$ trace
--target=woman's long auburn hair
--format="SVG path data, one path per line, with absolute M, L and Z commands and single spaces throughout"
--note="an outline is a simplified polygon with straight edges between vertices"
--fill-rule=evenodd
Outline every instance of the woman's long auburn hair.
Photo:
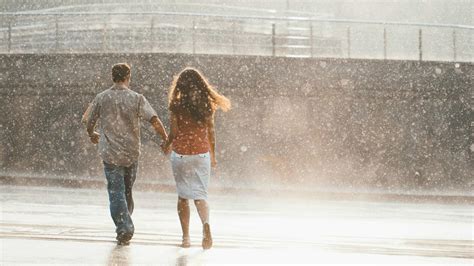
M 231 106 L 230 100 L 224 96 L 220 94 L 213 88 L 199 71 L 193 68 L 184 68 L 174 79 L 169 92 L 169 109 L 172 113 L 179 114 L 189 114 L 195 122 L 204 122 L 211 117 L 218 108 L 220 108 L 225 112 L 229 110 Z

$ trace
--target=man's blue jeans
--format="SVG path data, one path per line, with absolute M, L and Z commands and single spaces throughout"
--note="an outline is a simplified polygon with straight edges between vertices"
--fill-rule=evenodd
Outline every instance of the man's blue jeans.
M 109 198 L 111 216 L 116 226 L 116 234 L 125 233 L 131 233 L 133 236 L 134 230 L 134 226 L 131 217 L 134 206 L 132 195 L 132 188 L 136 178 L 137 168 L 137 162 L 128 167 L 111 164 L 103 162 L 105 175 L 107 180 L 107 186 Z

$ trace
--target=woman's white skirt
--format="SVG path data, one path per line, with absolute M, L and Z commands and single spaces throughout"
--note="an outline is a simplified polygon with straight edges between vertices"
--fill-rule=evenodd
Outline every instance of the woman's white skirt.
M 181 155 L 173 151 L 171 152 L 171 161 L 173 174 L 176 184 L 178 196 L 184 199 L 194 199 L 192 200 L 200 199 L 204 200 L 207 199 L 208 193 L 208 186 L 210 178 L 210 152 L 194 155 Z

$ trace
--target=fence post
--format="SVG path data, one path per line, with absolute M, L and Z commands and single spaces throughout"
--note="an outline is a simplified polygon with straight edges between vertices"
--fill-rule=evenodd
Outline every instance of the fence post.
M 151 18 L 150 35 L 150 52 L 154 52 L 154 17 Z
M 103 33 L 103 37 L 102 46 L 103 52 L 106 52 L 107 48 L 107 43 L 106 45 L 107 37 L 107 22 L 104 22 Z
M 59 50 L 59 23 L 58 19 L 59 20 L 58 16 L 55 16 L 55 50 L 57 54 Z
M 422 61 L 423 54 L 422 51 L 422 30 L 420 27 L 419 32 L 419 61 Z
M 348 52 L 348 57 L 350 60 L 351 56 L 351 30 L 350 26 L 348 27 L 347 28 L 347 41 L 348 49 L 347 54 Z
M 276 36 L 275 38 L 276 31 L 276 27 L 275 23 L 272 23 L 272 56 L 275 56 L 276 54 Z
M 196 28 L 196 24 L 194 19 L 193 18 L 192 25 L 193 25 L 192 28 L 192 44 L 193 54 L 197 53 L 196 52 L 195 46 L 196 44 L 195 32 Z
M 384 60 L 388 59 L 387 58 L 387 34 L 385 26 L 383 32 L 384 49 Z
M 314 57 L 314 48 L 313 33 L 314 35 L 313 30 L 313 24 L 314 23 L 310 22 L 310 50 L 311 48 L 310 53 L 311 57 Z
M 232 37 L 231 35 L 232 39 L 232 53 L 234 56 L 236 52 L 235 43 L 235 33 L 236 29 L 235 22 L 236 21 L 232 22 Z
M 456 44 L 456 31 L 457 30 L 453 29 L 453 57 L 454 61 L 457 61 L 457 57 Z
M 8 53 L 11 53 L 12 41 L 12 19 L 9 19 L 8 26 Z

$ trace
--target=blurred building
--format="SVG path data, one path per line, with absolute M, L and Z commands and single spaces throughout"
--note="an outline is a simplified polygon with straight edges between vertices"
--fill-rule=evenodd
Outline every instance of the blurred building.
M 266 1 L 262 0 L 216 1 L 165 0 L 161 1 L 140 0 L 136 1 L 112 0 L 93 1 L 53 0 L 39 1 L 25 0 L 21 1 L 3 0 L 0 4 L 2 14 L 0 18 L 0 53 L 36 53 L 131 52 L 153 52 L 217 54 L 267 55 L 297 57 L 321 57 L 453 61 L 472 61 L 474 48 L 472 43 L 473 29 L 473 1 L 363 1 L 341 0 L 331 1 L 285 0 Z

